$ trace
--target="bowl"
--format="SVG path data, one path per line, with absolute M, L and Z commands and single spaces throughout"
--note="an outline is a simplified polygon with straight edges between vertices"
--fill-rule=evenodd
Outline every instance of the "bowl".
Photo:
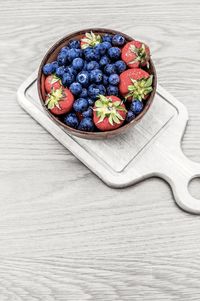
M 65 129 L 70 135 L 74 135 L 86 139 L 104 139 L 112 137 L 123 133 L 127 130 L 136 125 L 144 116 L 149 109 L 153 101 L 155 95 L 157 83 L 157 79 L 156 72 L 154 65 L 150 57 L 148 72 L 153 75 L 153 89 L 149 96 L 144 102 L 144 108 L 140 114 L 134 119 L 130 122 L 114 130 L 110 131 L 100 132 L 102 131 L 90 132 L 82 131 L 72 128 L 60 121 L 58 117 L 54 116 L 48 109 L 45 105 L 45 98 L 46 94 L 44 86 L 45 76 L 42 71 L 43 66 L 46 64 L 56 60 L 57 56 L 60 51 L 62 47 L 66 46 L 70 40 L 75 39 L 81 39 L 85 33 L 91 31 L 97 34 L 101 35 L 107 33 L 112 35 L 116 34 L 120 34 L 124 36 L 127 42 L 134 40 L 133 38 L 119 31 L 109 29 L 101 28 L 89 28 L 74 32 L 68 35 L 61 39 L 57 42 L 48 50 L 41 63 L 39 68 L 37 82 L 38 92 L 41 103 L 46 113 L 52 120 L 55 123 L 59 126 Z

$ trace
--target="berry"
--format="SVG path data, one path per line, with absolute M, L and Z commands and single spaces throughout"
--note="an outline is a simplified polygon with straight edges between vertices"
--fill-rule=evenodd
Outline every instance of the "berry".
M 91 30 L 90 34 L 89 32 L 86 32 L 84 36 L 83 37 L 82 39 L 81 37 L 81 48 L 84 49 L 88 48 L 89 47 L 94 47 L 100 43 L 101 43 L 101 36 L 97 34 L 94 34 Z
M 103 83 L 106 87 L 109 83 L 108 80 L 108 76 L 104 74 L 103 77 Z
M 81 50 L 79 49 L 72 48 L 70 49 L 69 50 L 67 56 L 67 57 L 69 61 L 70 62 L 71 62 L 76 58 L 81 57 Z
M 116 74 L 111 74 L 108 79 L 109 83 L 112 85 L 118 85 L 120 80 L 119 81 L 119 76 Z
M 74 69 L 79 71 L 82 70 L 82 69 L 84 65 L 84 60 L 81 58 L 75 58 L 72 62 L 72 66 Z
M 121 35 L 119 34 L 117 34 L 113 36 L 112 40 L 112 44 L 115 46 L 123 46 L 125 42 L 125 38 Z
M 88 71 L 82 71 L 77 75 L 76 79 L 81 85 L 86 86 L 88 85 L 89 81 L 89 75 Z
M 99 85 L 98 87 L 101 95 L 106 95 L 106 87 L 105 89 L 104 85 Z
M 74 75 L 70 73 L 67 73 L 65 72 L 62 77 L 62 83 L 66 88 L 66 86 L 70 86 L 74 81 L 75 79 Z
M 102 41 L 104 42 L 108 42 L 111 43 L 112 41 L 112 35 L 106 34 L 102 37 Z
M 75 113 L 70 113 L 64 117 L 64 123 L 73 128 L 77 128 L 79 124 L 78 118 L 77 117 Z
M 106 65 L 110 63 L 110 59 L 105 55 L 103 56 L 102 56 L 99 62 L 100 67 L 104 67 Z
M 106 49 L 107 50 L 111 48 L 112 46 L 110 42 L 109 42 L 106 41 L 102 43 Z
M 57 59 L 58 65 L 61 66 L 66 65 L 68 62 L 68 51 L 66 52 L 67 51 L 62 51 L 58 54 Z
M 84 131 L 94 131 L 94 124 L 92 119 L 88 117 L 83 118 L 80 122 L 80 123 L 78 127 L 79 130 Z
M 116 72 L 116 69 L 114 64 L 107 64 L 104 68 L 105 75 L 106 74 L 108 75 L 112 74 Z
M 94 105 L 95 100 L 91 99 L 92 98 L 87 98 L 89 105 L 92 106 Z
M 107 88 L 107 94 L 109 95 L 113 95 L 118 96 L 119 93 L 118 88 L 118 87 L 113 85 L 109 85 Z
M 65 67 L 63 66 L 61 66 L 57 68 L 55 74 L 56 72 L 56 76 L 60 77 L 61 79 L 65 71 Z
M 100 55 L 97 50 L 96 48 L 88 47 L 85 49 L 84 50 L 85 59 L 88 61 L 97 60 L 97 61 L 100 60 Z
M 126 120 L 128 122 L 132 121 L 136 116 L 135 115 L 133 112 L 134 111 L 129 110 L 127 113 Z
M 72 93 L 66 88 L 61 87 L 58 89 L 52 89 L 50 93 L 46 96 L 45 104 L 50 111 L 54 114 L 56 115 L 60 115 L 65 114 L 71 111 L 73 105 L 74 99 L 74 97 Z
M 82 92 L 82 88 L 81 84 L 77 82 L 73 82 L 70 86 L 69 88 L 72 93 L 72 94 L 77 95 L 78 95 Z
M 139 41 L 134 40 L 132 41 L 127 43 L 122 49 L 122 58 L 125 63 L 130 67 L 128 68 L 137 68 L 141 66 L 149 66 L 150 53 L 150 49 L 149 48 L 146 44 Z
M 61 86 L 61 82 L 60 78 L 58 78 L 55 74 L 51 74 L 51 75 L 46 76 L 44 84 L 46 92 L 49 93 L 50 93 L 53 88 L 55 90 L 60 88 Z
M 116 47 L 110 47 L 112 48 L 108 49 L 108 54 L 110 58 L 114 60 L 118 60 L 120 58 L 121 52 L 120 48 Z
M 80 113 L 81 113 L 87 110 L 89 106 L 88 100 L 84 98 L 79 98 L 75 100 L 73 106 L 74 111 Z
M 53 73 L 55 70 L 55 68 L 53 64 L 51 63 L 49 63 L 43 66 L 43 72 L 45 75 L 49 75 Z
M 98 69 L 95 69 L 91 71 L 90 74 L 90 81 L 94 83 L 100 83 L 102 81 L 103 75 L 102 71 Z
M 126 65 L 124 61 L 120 60 L 119 60 L 115 62 L 116 72 L 119 74 L 126 70 Z
M 92 117 L 93 115 L 93 111 L 91 107 L 90 106 L 87 110 L 82 113 L 82 116 L 85 117 Z
M 79 97 L 83 98 L 87 98 L 88 95 L 87 90 L 86 88 L 83 88 L 81 93 L 80 93 Z
M 142 111 L 143 107 L 143 105 L 142 101 L 138 100 L 133 100 L 130 106 L 130 110 L 135 114 L 137 115 L 138 114 Z
M 70 48 L 74 48 L 79 49 L 80 47 L 80 41 L 76 40 L 71 40 L 68 45 Z
M 86 71 L 90 71 L 94 69 L 99 69 L 99 65 L 98 62 L 94 61 L 89 61 L 91 62 L 87 63 L 86 69 L 88 70 Z
M 75 76 L 77 75 L 77 70 L 75 70 L 72 66 L 68 66 L 66 67 L 65 68 L 65 72 L 69 73 Z
M 95 48 L 96 50 L 100 55 L 101 56 L 105 54 L 107 49 L 105 44 L 103 43 L 98 44 Z
M 88 88 L 88 96 L 93 100 L 95 100 L 100 93 L 100 89 L 98 85 L 94 84 L 91 84 Z

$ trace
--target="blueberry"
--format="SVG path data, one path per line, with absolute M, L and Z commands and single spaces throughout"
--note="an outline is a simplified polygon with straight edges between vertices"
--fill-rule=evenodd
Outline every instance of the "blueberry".
M 66 52 L 63 51 L 59 53 L 57 57 L 57 61 L 59 66 L 66 65 L 68 62 L 68 56 Z
M 67 57 L 69 61 L 70 62 L 71 62 L 76 58 L 81 57 L 81 54 L 80 49 L 70 48 L 72 49 L 69 49 L 67 56 Z
M 103 83 L 106 87 L 109 83 L 108 80 L 108 76 L 104 74 L 103 77 Z
M 99 85 L 98 86 L 100 93 L 98 94 L 105 95 L 106 95 L 106 87 L 105 89 L 104 85 L 101 84 Z
M 103 75 L 102 71 L 98 69 L 95 69 L 91 71 L 90 74 L 90 81 L 94 83 L 98 83 L 102 82 L 103 76 Z
M 75 76 L 77 75 L 77 70 L 75 70 L 72 66 L 68 66 L 66 67 L 65 68 L 65 72 L 67 72 Z
M 71 113 L 67 114 L 64 118 L 64 123 L 73 128 L 77 128 L 79 124 L 79 123 L 78 119 L 75 113 Z
M 85 98 L 79 98 L 75 100 L 73 104 L 73 108 L 75 112 L 77 112 L 81 113 L 87 110 L 89 106 L 88 100 Z
M 94 124 L 92 119 L 88 117 L 86 117 L 82 119 L 78 127 L 79 130 L 84 131 L 94 131 Z
M 109 75 L 115 73 L 116 72 L 116 68 L 114 64 L 107 64 L 104 68 L 104 70 L 105 74 Z
M 65 71 L 65 67 L 63 66 L 61 66 L 57 68 L 55 73 L 56 73 L 57 76 L 61 78 L 62 78 L 63 75 Z
M 137 100 L 133 100 L 130 106 L 130 110 L 135 114 L 137 115 L 138 114 L 142 111 L 143 107 L 143 105 L 142 101 Z
M 82 88 L 81 84 L 77 82 L 73 82 L 70 86 L 69 88 L 72 93 L 72 94 L 77 95 L 78 95 L 82 92 Z
M 81 93 L 80 93 L 79 97 L 83 98 L 87 98 L 88 95 L 87 90 L 86 88 L 83 88 Z
M 91 84 L 88 88 L 88 94 L 89 98 L 92 98 L 90 99 L 95 100 L 100 93 L 100 91 L 99 86 L 95 84 Z
M 69 73 L 67 73 L 65 72 L 62 77 L 62 83 L 65 87 L 68 86 L 68 87 L 74 82 L 75 78 L 73 74 Z
M 100 55 L 97 50 L 98 49 L 96 49 L 92 47 L 88 47 L 85 49 L 84 50 L 85 59 L 88 61 L 96 60 L 100 60 Z
M 119 60 L 115 62 L 116 72 L 119 74 L 126 70 L 126 65 L 124 61 L 120 60 Z
M 79 72 L 76 78 L 77 81 L 81 84 L 83 85 L 81 86 L 87 86 L 89 83 L 89 72 L 87 71 L 82 71 L 80 72 Z
M 100 67 L 104 67 L 106 65 L 110 63 L 110 59 L 105 55 L 103 56 L 102 56 L 99 62 Z
M 112 44 L 115 46 L 123 46 L 125 42 L 125 38 L 121 35 L 119 34 L 117 34 L 113 36 L 112 40 Z
M 107 87 L 107 91 L 108 95 L 113 95 L 118 96 L 119 91 L 118 93 L 118 87 L 113 85 L 110 85 Z
M 90 106 L 87 110 L 82 113 L 82 116 L 85 117 L 92 117 L 93 115 L 93 111 L 91 107 Z
M 68 45 L 69 45 L 70 48 L 74 48 L 79 49 L 80 47 L 80 41 L 76 40 L 71 40 Z
M 82 70 L 87 70 L 87 63 L 88 65 L 87 61 L 84 61 L 84 65 Z
M 81 58 L 75 58 L 72 62 L 72 67 L 76 70 L 80 70 L 78 71 L 82 70 L 82 69 L 84 65 L 84 60 Z
M 55 70 L 53 69 L 55 69 L 53 65 L 51 64 L 53 63 L 49 63 L 43 66 L 43 72 L 45 75 L 49 75 L 53 73 Z
M 69 47 L 67 46 L 65 46 L 61 48 L 61 52 L 66 52 L 67 53 L 69 49 Z
M 118 75 L 116 74 L 111 74 L 108 79 L 109 83 L 109 84 L 114 85 L 118 85 L 120 80 Z
M 90 71 L 94 69 L 99 69 L 99 65 L 98 62 L 94 61 L 91 61 L 87 63 L 87 68 L 86 66 L 87 71 Z
M 131 121 L 136 117 L 134 113 L 132 112 L 134 111 L 129 110 L 127 113 L 126 117 L 126 121 L 129 122 Z
M 59 66 L 57 61 L 54 61 L 50 64 L 52 65 L 52 69 L 53 73 L 55 72 L 58 67 Z
M 108 53 L 109 57 L 113 60 L 118 60 L 120 58 L 121 52 L 120 48 L 116 47 L 110 47 L 112 48 L 108 49 Z
M 105 44 L 103 43 L 99 43 L 101 44 L 98 44 L 95 48 L 100 55 L 101 56 L 105 54 L 107 49 Z
M 112 35 L 106 34 L 102 37 L 102 41 L 104 42 L 108 42 L 111 43 L 112 41 Z
M 92 106 L 94 105 L 95 99 L 87 98 L 89 105 Z

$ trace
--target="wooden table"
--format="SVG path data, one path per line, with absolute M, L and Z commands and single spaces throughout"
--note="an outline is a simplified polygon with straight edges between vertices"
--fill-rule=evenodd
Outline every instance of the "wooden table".
M 200 300 L 200 217 L 185 213 L 176 206 L 169 186 L 162 180 L 153 178 L 129 188 L 119 190 L 110 188 L 105 185 L 18 106 L 16 99 L 16 90 L 29 74 L 35 70 L 47 49 L 58 39 L 69 32 L 90 26 L 106 27 L 120 30 L 147 42 L 151 47 L 158 74 L 159 83 L 187 106 L 190 116 L 190 120 L 182 144 L 185 154 L 193 160 L 200 162 L 200 2 L 196 0 L 141 1 L 135 0 L 115 1 L 71 1 L 67 0 L 47 1 L 8 0 L 1 3 L 0 16 L 0 71 L 1 102 L 0 117 L 0 301 L 72 301 L 99 300 L 103 301 L 162 300 Z M 200 199 L 200 181 L 196 180 L 191 186 L 192 193 Z

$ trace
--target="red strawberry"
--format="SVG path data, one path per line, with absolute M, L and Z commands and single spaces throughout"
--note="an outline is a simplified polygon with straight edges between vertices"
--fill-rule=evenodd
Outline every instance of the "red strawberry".
M 45 89 L 47 93 L 50 93 L 53 88 L 55 89 L 55 90 L 60 88 L 61 86 L 61 80 L 55 75 L 50 75 L 46 77 L 45 82 Z
M 152 85 L 153 79 L 153 75 L 151 75 L 145 71 L 139 68 L 133 68 L 125 71 L 120 74 L 120 80 L 119 89 L 121 94 L 128 100 L 133 98 L 136 99 L 141 100 L 146 99 L 149 93 L 153 90 Z
M 139 41 L 134 40 L 130 42 L 129 42 L 123 47 L 121 56 L 123 61 L 127 64 L 129 68 L 136 68 L 140 66 L 149 66 L 150 52 L 150 51 L 149 47 L 145 44 Z
M 81 48 L 84 49 L 90 46 L 93 47 L 100 43 L 101 41 L 101 37 L 102 36 L 94 34 L 92 31 L 89 33 L 85 33 L 85 34 L 81 40 Z
M 107 96 L 99 95 L 99 98 L 95 103 L 93 111 L 94 111 L 93 118 L 94 124 L 95 122 L 96 127 L 102 131 L 108 131 L 116 129 L 120 127 L 123 123 L 125 119 L 126 115 L 127 112 L 124 104 L 121 100 L 121 99 L 115 96 L 111 95 L 112 96 Z
M 73 95 L 70 91 L 69 89 L 60 87 L 59 89 L 53 89 L 52 88 L 51 93 L 48 94 L 46 98 L 45 104 L 47 107 L 53 114 L 58 115 L 64 114 L 70 111 L 72 108 L 74 100 L 74 96 Z

